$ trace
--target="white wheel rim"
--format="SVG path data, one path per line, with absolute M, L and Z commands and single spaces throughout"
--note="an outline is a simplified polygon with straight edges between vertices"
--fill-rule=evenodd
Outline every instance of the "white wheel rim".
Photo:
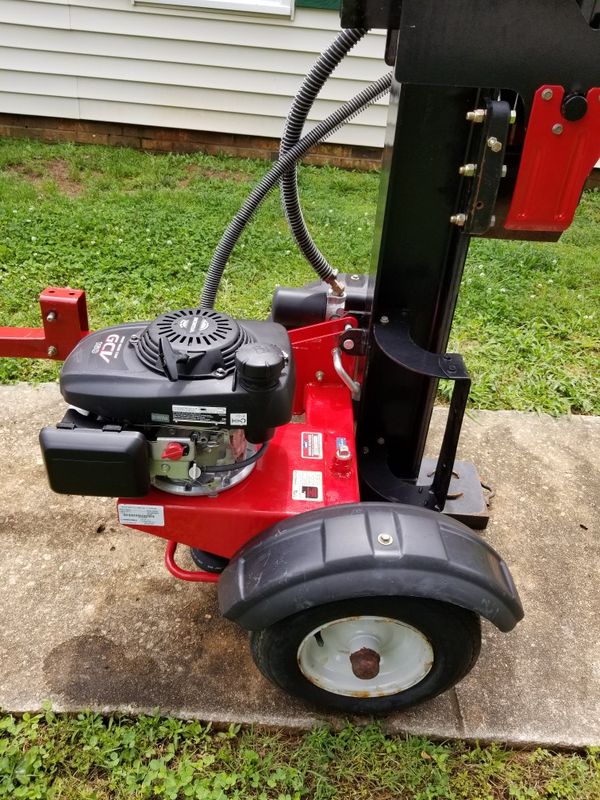
M 377 697 L 391 695 L 406 690 L 420 682 L 430 671 L 433 665 L 434 656 L 430 642 L 417 628 L 398 620 L 379 616 L 355 616 L 333 620 L 318 627 L 305 637 L 298 648 L 297 658 L 300 671 L 311 683 L 331 693 L 352 697 Z M 363 648 L 379 655 L 379 667 L 377 675 L 365 678 L 358 677 L 354 673 L 350 657 Z

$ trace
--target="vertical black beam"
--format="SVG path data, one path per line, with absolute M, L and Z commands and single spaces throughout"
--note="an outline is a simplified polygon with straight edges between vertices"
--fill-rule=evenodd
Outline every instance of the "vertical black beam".
M 419 346 L 432 352 L 445 352 L 469 241 L 449 219 L 460 209 L 462 182 L 458 171 L 468 152 L 473 126 L 465 120 L 467 111 L 476 107 L 478 92 L 472 89 L 403 85 L 395 83 L 392 94 L 373 259 L 375 278 L 372 319 L 393 318 L 407 310 L 412 339 Z M 358 417 L 357 437 L 364 497 L 392 497 L 399 478 L 413 483 L 418 475 L 436 392 L 437 380 L 406 371 L 393 362 L 377 345 L 371 333 L 367 372 Z

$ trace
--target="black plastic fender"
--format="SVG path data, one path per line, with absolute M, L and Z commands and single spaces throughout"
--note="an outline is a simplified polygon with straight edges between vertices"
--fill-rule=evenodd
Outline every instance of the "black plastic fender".
M 461 523 L 438 512 L 395 503 L 357 503 L 329 507 L 293 516 L 270 527 L 239 550 L 223 572 L 218 583 L 219 604 L 223 615 L 249 630 L 260 630 L 304 609 L 344 599 L 372 596 L 408 596 L 435 599 L 468 609 L 489 620 L 502 631 L 510 631 L 523 617 L 523 609 L 515 586 L 507 566 L 495 550 Z

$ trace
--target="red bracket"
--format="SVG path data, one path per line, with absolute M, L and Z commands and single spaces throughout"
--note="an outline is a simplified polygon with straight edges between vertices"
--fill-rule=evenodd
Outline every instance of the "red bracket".
M 566 120 L 561 113 L 564 91 L 563 87 L 548 85 L 540 88 L 536 93 L 529 122 L 519 171 L 510 209 L 503 227 L 512 230 L 561 232 L 567 229 L 572 222 L 586 180 L 594 166 L 600 158 L 600 88 L 591 88 L 587 95 L 588 109 L 582 119 L 575 121 Z
M 79 341 L 89 333 L 85 292 L 81 290 L 51 287 L 44 290 L 39 297 L 43 328 L 0 327 L 0 357 L 45 358 L 56 360 L 64 360 Z

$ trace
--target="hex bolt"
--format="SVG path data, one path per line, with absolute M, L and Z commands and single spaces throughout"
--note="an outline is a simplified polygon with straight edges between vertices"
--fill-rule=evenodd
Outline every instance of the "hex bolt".
M 450 218 L 450 222 L 455 225 L 459 227 L 463 227 L 466 223 L 467 219 L 467 215 L 463 213 L 459 213 L 451 216 Z
M 48 356 L 51 357 L 55 357 L 58 353 L 58 349 L 54 346 L 49 346 L 47 352 Z
M 377 540 L 380 544 L 384 546 L 388 546 L 392 544 L 394 540 L 392 535 L 388 533 L 380 533 L 377 538 Z
M 343 344 L 342 345 L 344 350 L 347 351 L 351 351 L 355 348 L 355 344 L 353 340 L 348 338 L 347 338 L 343 340 Z
M 324 378 L 324 372 L 319 370 L 315 373 L 315 377 L 318 382 L 322 382 Z
M 477 169 L 477 165 L 472 163 L 467 164 L 463 165 L 459 168 L 459 174 L 466 177 L 473 177 L 475 174 Z
M 487 139 L 487 146 L 492 152 L 497 153 L 501 152 L 503 146 L 501 142 L 494 136 L 492 136 Z
M 168 473 L 170 470 L 170 465 L 166 463 L 162 463 L 164 464 L 161 464 L 161 471 L 164 473 Z
M 380 317 L 380 323 L 384 325 L 387 325 L 389 322 L 389 317 L 384 315 Z
M 46 316 L 46 320 L 49 322 L 54 322 L 57 318 L 57 313 L 54 311 L 50 311 Z
M 353 274 L 350 276 L 350 280 L 354 281 L 358 281 L 360 278 L 361 277 L 357 274 Z
M 543 100 L 548 101 L 552 99 L 553 97 L 553 93 L 552 89 L 548 88 L 547 88 L 542 91 L 541 96 Z
M 562 124 L 558 123 L 552 127 L 552 133 L 556 135 L 560 135 L 562 134 L 564 129 Z
M 509 120 L 509 124 L 513 125 L 514 124 L 516 123 L 517 118 L 517 114 L 516 110 L 513 109 L 510 114 Z
M 485 109 L 474 109 L 476 110 L 467 112 L 466 117 L 467 121 L 478 124 L 483 123 L 487 113 Z
M 496 225 L 496 216 L 494 215 L 492 215 L 490 219 L 490 226 L 493 227 Z
M 507 165 L 503 165 L 502 167 L 501 176 L 503 178 L 505 178 L 507 174 Z

